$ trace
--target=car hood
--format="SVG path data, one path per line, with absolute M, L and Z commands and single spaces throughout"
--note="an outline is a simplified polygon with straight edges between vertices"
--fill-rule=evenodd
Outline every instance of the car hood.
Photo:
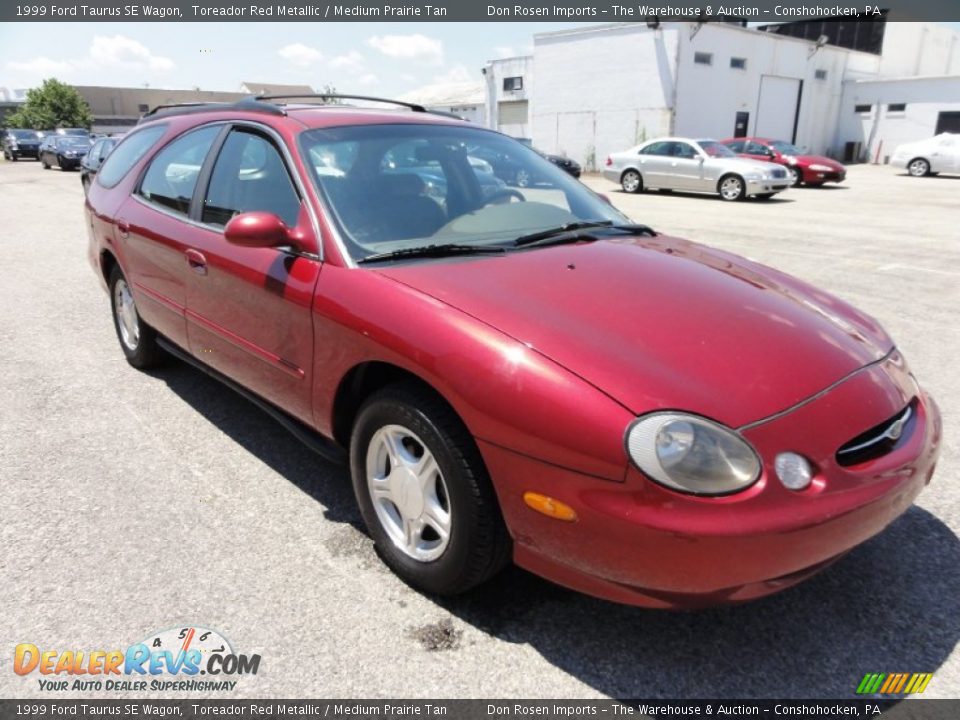
M 785 410 L 887 354 L 894 344 L 876 322 L 839 300 L 786 275 L 744 259 L 686 241 L 660 236 L 599 241 L 537 249 L 498 256 L 403 264 L 377 270 L 383 275 L 420 291 L 493 326 L 573 372 L 636 414 L 667 408 L 697 412 L 735 428 Z
M 796 158 L 802 163 L 808 166 L 812 164 L 820 164 L 831 168 L 836 171 L 843 170 L 844 166 L 835 160 L 824 156 L 816 155 L 807 155 L 805 154 Z

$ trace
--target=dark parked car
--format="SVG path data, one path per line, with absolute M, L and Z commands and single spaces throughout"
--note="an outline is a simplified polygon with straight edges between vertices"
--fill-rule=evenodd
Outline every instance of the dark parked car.
M 70 170 L 79 168 L 82 160 L 90 149 L 90 140 L 85 136 L 58 135 L 54 134 L 44 137 L 41 143 L 39 153 L 39 159 L 44 169 L 48 169 L 55 164 L 62 170 Z
M 723 144 L 742 157 L 780 164 L 786 168 L 792 186 L 803 184 L 813 187 L 819 187 L 828 182 L 843 182 L 846 177 L 846 169 L 844 165 L 827 157 L 807 153 L 788 142 L 756 137 L 742 137 L 723 140 Z
M 571 159 L 566 157 L 542 152 L 534 148 L 535 151 L 539 153 L 550 162 L 559 167 L 573 177 L 578 179 L 581 175 L 582 169 L 579 163 Z
M 37 131 L 28 129 L 9 129 L 3 132 L 2 145 L 4 159 L 15 161 L 22 157 L 38 158 L 39 147 L 41 139 Z
M 96 140 L 82 160 L 80 164 L 80 177 L 83 188 L 87 190 L 89 186 L 103 162 L 116 144 L 118 143 L 122 136 L 112 136 L 110 137 L 102 137 Z
M 411 106 L 403 110 L 247 102 L 176 108 L 151 114 L 109 154 L 84 202 L 90 265 L 107 294 L 120 348 L 131 367 L 147 368 L 173 355 L 207 372 L 256 403 L 320 453 L 348 464 L 360 514 L 383 560 L 411 586 L 437 594 L 463 593 L 511 561 L 573 589 L 626 603 L 662 608 L 744 602 L 802 582 L 880 531 L 907 509 L 931 479 L 943 433 L 936 403 L 921 388 L 892 339 L 875 320 L 825 292 L 757 262 L 638 226 L 584 185 L 506 135 Z M 515 156 L 541 184 L 485 194 L 466 147 Z M 443 199 L 426 194 L 420 167 L 445 176 Z M 319 567 L 302 579 L 320 594 L 331 580 Z M 100 369 L 121 383 L 124 375 L 112 365 Z M 245 562 L 249 548 L 237 547 L 236 562 Z M 296 533 L 309 543 L 309 526 Z

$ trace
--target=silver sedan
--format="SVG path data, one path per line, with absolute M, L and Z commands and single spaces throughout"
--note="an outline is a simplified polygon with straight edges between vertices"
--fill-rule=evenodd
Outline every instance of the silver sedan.
M 648 189 L 672 190 L 718 194 L 723 200 L 732 201 L 752 197 L 767 199 L 789 187 L 787 172 L 782 166 L 772 163 L 739 158 L 725 146 L 714 140 L 678 138 L 658 138 L 608 157 L 603 172 L 604 178 L 620 184 L 626 192 L 636 193 Z

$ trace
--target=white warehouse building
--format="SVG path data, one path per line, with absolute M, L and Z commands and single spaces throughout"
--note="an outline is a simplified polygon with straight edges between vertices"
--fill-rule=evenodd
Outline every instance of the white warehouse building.
M 723 138 L 750 135 L 788 140 L 811 151 L 847 160 L 874 159 L 879 145 L 885 147 L 881 160 L 892 152 L 890 144 L 932 136 L 937 128 L 953 130 L 951 112 L 960 108 L 960 36 L 949 29 L 928 23 L 861 23 L 861 27 L 794 23 L 762 31 L 735 23 L 666 22 L 601 25 L 535 35 L 532 56 L 491 61 L 485 68 L 487 125 L 515 136 L 531 138 L 541 150 L 571 157 L 590 169 L 597 169 L 607 155 L 661 135 Z M 793 37 L 822 28 L 836 36 Z M 833 45 L 838 33 L 846 33 L 842 42 L 871 51 Z M 880 122 L 863 109 L 869 103 Z M 852 32 L 860 32 L 865 37 L 853 42 Z M 893 103 L 894 111 L 889 113 L 883 103 Z

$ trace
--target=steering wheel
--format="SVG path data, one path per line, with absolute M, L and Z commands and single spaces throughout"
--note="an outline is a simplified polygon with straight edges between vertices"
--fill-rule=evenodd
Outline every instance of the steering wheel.
M 515 189 L 511 188 L 506 188 L 496 191 L 485 199 L 484 206 L 506 201 L 507 202 L 513 198 L 517 199 L 520 202 L 525 202 L 526 198 L 522 193 Z

